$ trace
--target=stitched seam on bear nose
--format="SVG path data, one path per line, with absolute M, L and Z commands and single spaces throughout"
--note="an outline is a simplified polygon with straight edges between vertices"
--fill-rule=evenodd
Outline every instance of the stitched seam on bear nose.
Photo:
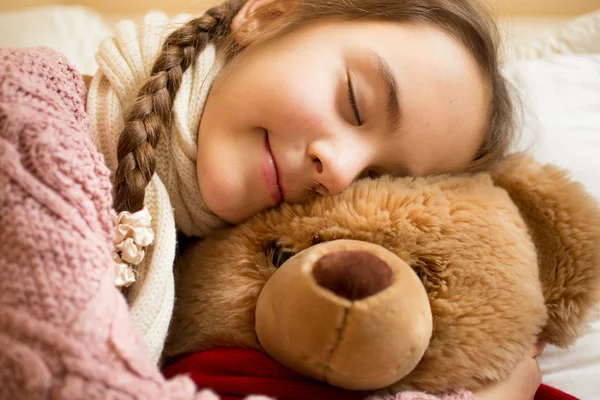
M 336 351 L 342 339 L 343 333 L 346 326 L 346 321 L 351 310 L 350 306 L 344 309 L 344 314 L 341 320 L 340 324 L 336 329 L 337 336 L 327 359 L 326 367 L 324 375 L 325 381 L 326 383 L 330 383 L 329 380 L 329 374 L 331 369 L 330 364 L 331 366 L 331 360 L 335 351 Z

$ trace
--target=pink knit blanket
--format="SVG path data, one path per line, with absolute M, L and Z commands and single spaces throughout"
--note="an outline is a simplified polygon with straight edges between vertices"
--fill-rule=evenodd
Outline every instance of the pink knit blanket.
M 46 49 L 0 50 L 0 399 L 214 399 L 210 392 L 197 393 L 193 382 L 183 375 L 167 381 L 151 361 L 140 334 L 129 317 L 126 301 L 114 285 L 111 230 L 113 215 L 109 172 L 96 148 L 85 111 L 85 87 L 78 73 L 60 54 Z M 408 393 L 397 396 L 401 400 L 434 398 L 424 394 Z M 447 400 L 472 398 L 470 393 L 442 396 Z

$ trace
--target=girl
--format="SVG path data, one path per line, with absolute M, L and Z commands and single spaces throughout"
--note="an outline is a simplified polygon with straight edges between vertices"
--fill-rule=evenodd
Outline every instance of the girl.
M 89 90 L 88 109 L 100 147 L 113 173 L 116 211 L 138 212 L 146 206 L 159 227 L 172 217 L 144 197 L 169 198 L 162 203 L 173 205 L 176 227 L 187 236 L 203 236 L 226 223 L 236 224 L 282 202 L 298 202 L 312 195 L 339 193 L 356 179 L 384 174 L 425 175 L 487 168 L 506 152 L 514 133 L 513 109 L 505 81 L 500 74 L 497 57 L 497 34 L 489 17 L 468 0 L 366 0 L 349 2 L 332 0 L 249 0 L 241 2 L 226 2 L 179 26 L 161 17 L 148 15 L 141 29 L 124 25 L 98 52 L 99 67 Z M 129 299 L 135 314 L 137 294 L 146 283 L 132 286 Z M 156 267 L 135 266 L 146 279 Z M 166 236 L 163 228 L 157 235 L 154 246 L 160 246 Z M 160 263 L 170 270 L 172 256 Z M 173 233 L 167 242 L 176 242 Z M 137 299 L 147 309 L 147 301 Z
M 143 208 L 148 209 L 156 235 L 153 248 L 169 248 L 139 265 L 152 235 L 136 241 L 126 235 L 127 227 L 120 227 L 117 263 L 124 285 L 135 279 L 127 263 L 135 265 L 141 279 L 152 280 L 156 271 L 170 271 L 175 251 L 175 225 L 184 235 L 201 237 L 228 223 L 235 224 L 282 202 L 295 203 L 314 195 L 339 193 L 356 179 L 384 175 L 425 175 L 486 168 L 505 152 L 513 135 L 513 113 L 506 83 L 499 72 L 495 33 L 492 22 L 468 0 L 376 0 L 361 1 L 315 0 L 248 0 L 223 3 L 200 17 L 174 23 L 159 15 L 151 13 L 140 27 L 125 23 L 118 28 L 116 37 L 102 44 L 97 56 L 99 70 L 90 85 L 87 106 L 98 146 L 114 176 L 115 208 L 123 213 L 126 222 L 145 220 Z M 128 297 L 134 309 L 156 298 L 137 299 L 139 290 L 150 283 L 133 285 Z M 159 354 L 169 321 L 163 318 L 155 348 L 155 359 Z
M 139 28 L 127 23 L 119 26 L 116 37 L 105 42 L 98 53 L 99 71 L 89 83 L 87 110 L 98 146 L 112 174 L 116 210 L 120 212 L 114 232 L 117 239 L 115 259 L 122 285 L 132 283 L 131 265 L 139 272 L 138 282 L 128 289 L 129 313 L 145 336 L 145 340 L 157 361 L 164 340 L 173 305 L 172 266 L 175 254 L 175 226 L 187 236 L 204 236 L 226 223 L 235 224 L 282 202 L 299 202 L 310 196 L 341 192 L 354 180 L 383 174 L 422 175 L 487 168 L 505 153 L 513 136 L 513 111 L 507 88 L 498 68 L 496 41 L 491 22 L 469 0 L 248 0 L 225 3 L 178 27 L 156 14 L 151 14 Z M 511 378 L 480 393 L 480 399 L 530 399 L 541 379 L 534 357 L 538 351 L 522 362 Z M 111 337 L 111 345 L 94 354 L 117 354 L 132 365 L 141 361 L 131 349 Z M 104 311 L 94 313 L 92 336 L 98 337 Z M 87 310 L 71 301 L 68 310 Z M 139 364 L 133 370 L 142 377 Z M 36 248 L 27 248 L 32 258 Z M 78 288 L 93 290 L 89 284 Z M 122 330 L 113 320 L 109 324 Z
M 185 77 L 184 73 L 210 42 L 217 45 L 219 59 L 225 63 L 215 78 L 202 111 L 197 134 L 197 167 L 198 193 L 211 211 L 226 222 L 237 223 L 282 201 L 296 202 L 310 195 L 340 192 L 355 179 L 383 174 L 420 175 L 486 168 L 505 152 L 513 135 L 513 112 L 506 84 L 498 70 L 496 38 L 490 21 L 467 1 L 295 1 L 252 0 L 240 3 L 224 3 L 172 32 L 158 52 L 149 77 L 140 80 L 142 85 L 120 134 L 115 186 L 117 210 L 137 211 L 143 207 L 144 190 L 156 167 L 155 148 L 163 135 L 168 137 L 174 115 L 173 102 Z

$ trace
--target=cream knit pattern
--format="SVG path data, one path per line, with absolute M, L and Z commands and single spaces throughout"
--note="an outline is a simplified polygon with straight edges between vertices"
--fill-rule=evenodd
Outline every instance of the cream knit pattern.
M 210 211 L 203 201 L 199 190 L 196 170 L 197 136 L 201 115 L 208 92 L 218 69 L 215 64 L 215 48 L 210 44 L 185 73 L 173 106 L 173 124 L 168 137 L 161 137 L 155 153 L 157 163 L 156 172 L 146 190 L 145 205 L 150 213 L 155 237 L 154 243 L 149 247 L 142 263 L 136 266 L 137 280 L 128 290 L 127 295 L 132 318 L 143 334 L 155 362 L 159 361 L 172 313 L 174 298 L 173 265 L 176 247 L 176 227 L 189 236 L 204 236 L 216 228 L 223 226 L 224 222 Z M 164 13 L 154 12 L 145 16 L 143 23 L 137 27 L 132 21 L 121 22 L 115 29 L 115 36 L 107 39 L 102 43 L 96 57 L 99 68 L 93 79 L 88 93 L 87 108 L 98 148 L 105 158 L 105 162 L 113 175 L 117 166 L 116 152 L 119 135 L 124 125 L 123 107 L 134 98 L 143 81 L 150 75 L 153 64 L 167 35 L 192 17 L 182 14 L 171 21 Z

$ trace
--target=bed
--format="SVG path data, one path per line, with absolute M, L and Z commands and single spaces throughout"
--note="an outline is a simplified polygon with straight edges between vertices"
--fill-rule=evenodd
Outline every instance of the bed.
M 541 161 L 559 164 L 571 170 L 574 177 L 586 185 L 589 191 L 600 201 L 600 0 L 560 1 L 528 1 L 504 0 L 491 3 L 501 15 L 501 25 L 506 45 L 506 74 L 522 94 L 524 109 L 523 133 L 514 150 L 530 152 Z M 19 1 L 7 0 L 0 3 L 0 46 L 46 46 L 62 51 L 83 74 L 93 74 L 96 68 L 94 53 L 101 40 L 110 34 L 112 25 L 117 21 L 126 17 L 137 18 L 150 8 L 161 8 L 161 1 L 129 2 L 125 5 L 112 1 L 86 1 L 80 5 L 54 6 L 52 1 L 34 0 Z M 545 383 L 557 387 L 582 399 L 600 399 L 600 384 L 596 381 L 600 375 L 600 318 L 576 345 L 566 351 L 549 347 L 540 360 Z M 174 1 L 167 6 L 166 12 L 195 11 L 184 7 L 182 2 Z M 195 7 L 199 9 L 210 4 L 211 0 L 197 2 Z M 544 14 L 535 13 L 542 8 Z

